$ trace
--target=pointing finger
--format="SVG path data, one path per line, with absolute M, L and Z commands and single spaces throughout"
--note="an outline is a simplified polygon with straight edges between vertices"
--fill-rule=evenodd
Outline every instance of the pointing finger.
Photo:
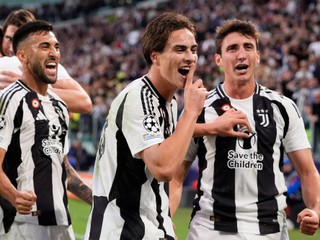
M 189 87 L 191 86 L 193 82 L 193 78 L 196 66 L 194 65 L 196 64 L 192 64 L 190 68 L 188 75 L 187 73 L 187 78 L 186 82 L 185 87 Z

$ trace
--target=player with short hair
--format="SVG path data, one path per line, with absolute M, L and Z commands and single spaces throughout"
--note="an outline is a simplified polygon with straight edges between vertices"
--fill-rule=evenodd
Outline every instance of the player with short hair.
M 3 221 L 6 232 L 4 239 L 21 239 L 32 240 L 74 239 L 70 216 L 68 209 L 67 189 L 85 201 L 91 204 L 91 191 L 81 180 L 75 171 L 68 162 L 67 155 L 69 149 L 67 136 L 69 123 L 68 109 L 65 103 L 48 88 L 48 84 L 54 84 L 57 79 L 57 69 L 60 58 L 59 43 L 53 32 L 53 27 L 45 21 L 35 21 L 24 24 L 16 31 L 13 40 L 13 48 L 23 67 L 23 73 L 21 78 L 2 91 L 0 95 L 0 120 L 1 124 L 0 131 L 0 192 L 1 198 L 0 202 L 4 212 L 4 217 Z
M 247 133 L 248 138 L 234 137 L 223 137 L 219 135 L 206 134 L 192 140 L 186 159 L 170 186 L 172 212 L 174 213 L 180 200 L 183 180 L 194 159 L 198 156 L 199 170 L 199 176 L 188 240 L 206 239 L 233 240 L 240 239 L 257 240 L 261 239 L 284 240 L 289 239 L 286 222 L 286 194 L 287 190 L 282 170 L 284 150 L 289 157 L 301 179 L 303 199 L 307 207 L 297 216 L 301 232 L 311 236 L 318 230 L 320 207 L 320 189 L 319 174 L 315 166 L 301 116 L 294 102 L 288 98 L 257 83 L 254 77 L 255 69 L 260 60 L 260 56 L 258 48 L 258 31 L 251 22 L 235 19 L 225 21 L 222 25 L 217 28 L 215 63 L 224 70 L 224 81 L 210 92 L 202 112 L 198 119 L 198 124 L 214 122 L 219 116 L 223 116 L 231 111 L 239 110 L 246 114 L 252 128 L 252 132 L 241 125 L 237 125 L 237 130 Z
M 168 183 L 177 171 L 177 167 L 183 160 L 193 133 L 197 117 L 202 109 L 207 93 L 200 78 L 193 82 L 193 74 L 197 60 L 197 52 L 196 31 L 192 22 L 186 17 L 180 14 L 167 12 L 159 16 L 149 23 L 142 38 L 144 56 L 150 68 L 147 74 L 135 80 L 116 97 L 113 102 L 101 136 L 95 163 L 93 181 L 93 193 L 94 197 L 92 210 L 89 217 L 85 239 L 162 239 L 173 240 L 175 236 L 169 210 Z M 184 89 L 184 99 L 185 103 L 184 112 L 177 123 L 177 102 L 174 96 L 177 89 Z

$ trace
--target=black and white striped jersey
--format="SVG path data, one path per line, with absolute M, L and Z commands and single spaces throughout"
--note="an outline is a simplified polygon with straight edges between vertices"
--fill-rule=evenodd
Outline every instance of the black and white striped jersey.
M 17 81 L 4 90 L 0 96 L 0 147 L 7 151 L 3 163 L 3 168 L 13 185 L 19 190 L 26 191 L 31 189 L 38 197 L 31 215 L 22 215 L 9 212 L 13 208 L 6 200 L 2 199 L 1 204 L 5 213 L 4 224 L 7 228 L 13 220 L 32 223 L 42 225 L 70 225 L 71 223 L 67 205 L 68 205 L 66 185 L 66 172 L 63 161 L 63 158 L 67 153 L 69 149 L 67 138 L 69 119 L 67 107 L 63 101 L 50 90 L 48 96 L 43 96 L 33 91 L 21 81 Z
M 310 147 L 299 111 L 293 101 L 276 92 L 257 84 L 254 95 L 246 99 L 239 100 L 228 97 L 224 91 L 222 83 L 210 92 L 201 115 L 199 116 L 198 123 L 204 123 L 211 122 L 216 118 L 232 107 L 246 113 L 254 132 L 249 133 L 249 139 L 243 139 L 230 137 L 206 136 L 195 139 L 191 144 L 187 156 L 187 160 L 192 161 L 197 155 L 199 162 L 199 175 L 198 190 L 194 202 L 193 214 L 199 214 L 203 216 L 203 224 L 209 227 L 221 231 L 260 234 L 265 234 L 278 232 L 285 218 L 283 209 L 287 206 L 285 194 L 287 190 L 282 169 L 284 151 L 289 152 Z
M 174 132 L 177 121 L 177 103 L 174 98 L 171 103 L 166 102 L 160 95 L 148 78 L 145 76 L 130 83 L 113 101 L 101 137 L 96 158 L 93 180 L 93 189 L 94 201 L 92 210 L 89 217 L 85 239 L 154 239 L 165 238 L 169 240 L 174 239 L 173 227 L 169 212 L 168 183 L 160 182 L 154 178 L 139 155 L 141 151 L 153 145 L 158 144 Z

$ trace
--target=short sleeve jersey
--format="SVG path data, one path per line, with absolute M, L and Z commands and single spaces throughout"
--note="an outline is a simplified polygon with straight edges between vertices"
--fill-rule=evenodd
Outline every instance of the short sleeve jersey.
M 171 135 L 175 128 L 177 120 L 177 103 L 174 98 L 171 103 L 166 102 L 157 91 L 148 78 L 145 76 L 130 83 L 115 99 L 112 104 L 101 136 L 94 169 L 93 186 L 94 203 L 89 219 L 85 239 L 154 239 L 165 238 L 169 240 L 175 239 L 171 219 L 169 214 L 168 183 L 157 181 L 148 169 L 139 154 L 142 150 L 159 143 Z
M 12 184 L 19 190 L 31 190 L 38 196 L 31 215 L 21 215 L 17 213 L 15 217 L 16 221 L 28 222 L 41 225 L 63 225 L 67 226 L 71 224 L 67 203 L 66 170 L 64 166 L 63 160 L 69 149 L 68 145 L 67 136 L 69 120 L 67 108 L 65 104 L 58 96 L 51 92 L 46 96 L 40 95 L 28 88 L 22 81 L 18 80 L 3 91 L 0 95 L 0 148 L 4 149 L 6 153 L 3 163 L 3 167 Z M 5 213 L 10 210 L 10 204 L 4 206 L 5 200 L 1 198 L 1 205 Z M 4 217 L 4 223 L 8 225 L 8 221 L 13 221 Z
M 223 88 L 223 84 L 219 84 L 209 95 L 204 109 L 198 120 L 199 124 L 210 122 L 231 108 L 235 108 L 246 113 L 254 132 L 250 133 L 248 139 L 229 137 L 209 136 L 193 139 L 187 155 L 187 160 L 194 160 L 197 155 L 199 162 L 199 182 L 198 189 L 194 204 L 193 214 L 202 214 L 204 218 L 203 224 L 220 231 L 265 234 L 279 232 L 284 219 L 282 213 L 286 206 L 286 199 L 285 194 L 287 190 L 282 170 L 284 151 L 289 152 L 310 147 L 306 134 L 301 116 L 295 104 L 291 100 L 276 92 L 257 84 L 253 96 L 246 99 L 239 100 L 228 97 Z

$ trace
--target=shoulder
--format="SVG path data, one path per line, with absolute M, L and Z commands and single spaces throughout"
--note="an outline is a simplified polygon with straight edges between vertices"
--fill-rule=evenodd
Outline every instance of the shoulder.
M 258 85 L 259 90 L 258 91 L 258 95 L 259 95 L 268 99 L 271 101 L 276 102 L 278 102 L 285 105 L 294 103 L 293 100 L 285 96 L 281 93 L 274 90 L 272 90 L 268 88 L 261 85 Z
M 3 109 L 10 107 L 15 104 L 19 104 L 19 103 L 23 97 L 24 98 L 27 93 L 29 90 L 26 86 L 19 81 L 16 81 L 0 91 L 0 106 L 1 110 L 5 110 Z

